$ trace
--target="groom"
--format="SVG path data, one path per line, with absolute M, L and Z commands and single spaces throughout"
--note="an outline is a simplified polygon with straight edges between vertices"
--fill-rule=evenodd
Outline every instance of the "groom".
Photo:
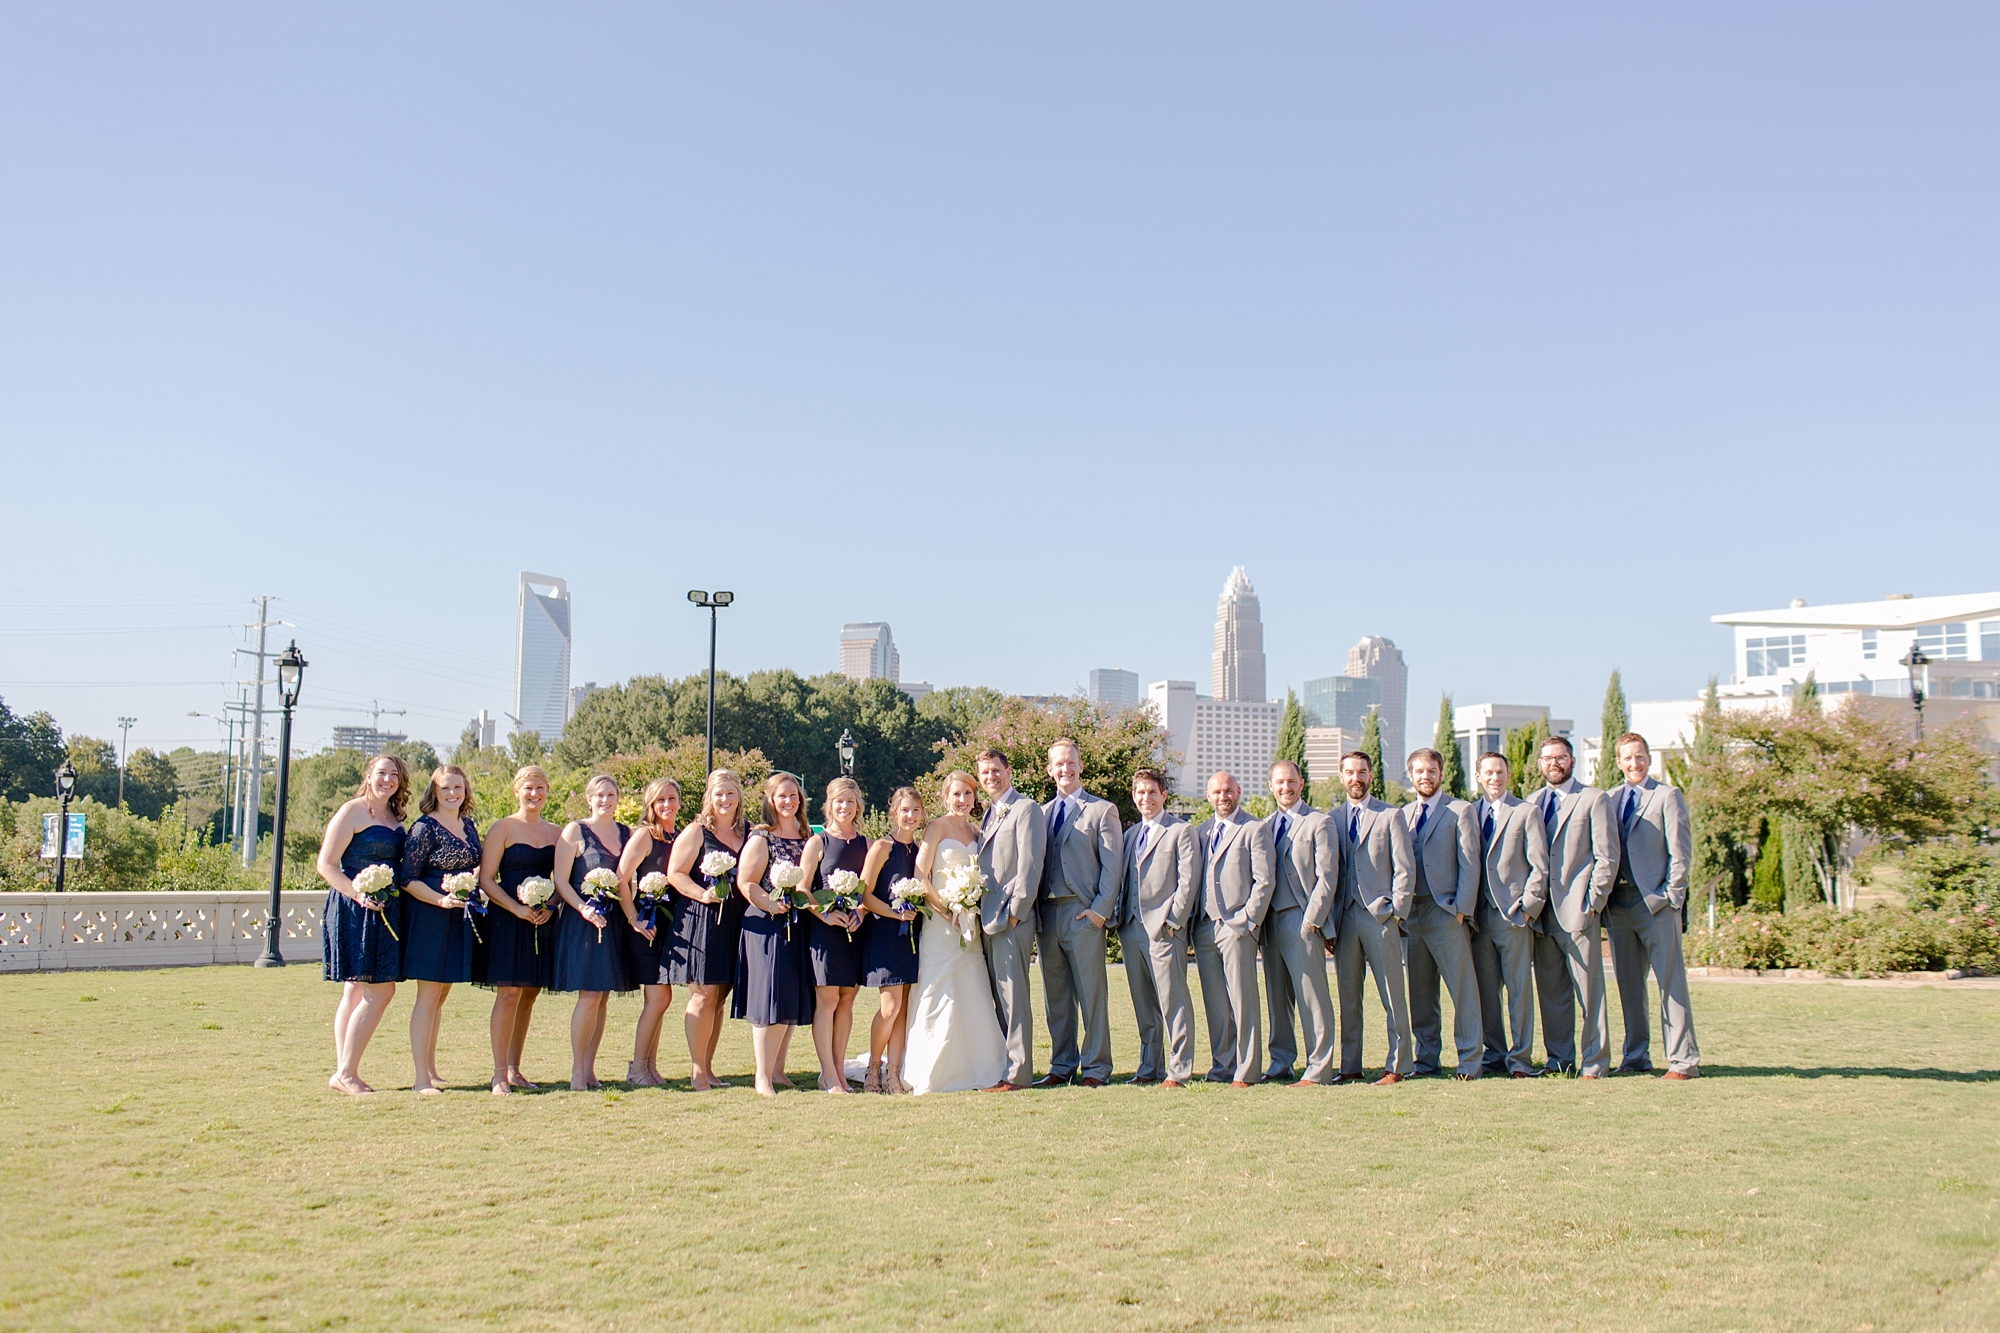
M 1011 1091 L 1027 1086 L 1032 1080 L 1033 1035 L 1028 961 L 1036 930 L 1035 907 L 1040 888 L 1047 838 L 1046 816 L 1040 806 L 1013 789 L 1010 762 L 1002 752 L 989 748 L 977 756 L 977 778 L 992 802 L 981 828 L 978 864 L 988 882 L 980 913 L 991 988 L 1006 1047 L 1007 1061 L 1003 1078 L 988 1091 Z
M 1054 1088 L 1075 1079 L 1084 1087 L 1104 1087 L 1112 1074 L 1107 972 L 1106 927 L 1119 902 L 1123 833 L 1116 805 L 1081 788 L 1082 758 L 1078 743 L 1063 737 L 1048 747 L 1048 771 L 1057 795 L 1042 808 L 1048 821 L 1048 841 L 1041 881 L 1040 929 L 1038 948 L 1052 1048 L 1051 1071 L 1032 1086 Z M 1078 1038 L 1078 1014 L 1082 1017 L 1082 1045 Z

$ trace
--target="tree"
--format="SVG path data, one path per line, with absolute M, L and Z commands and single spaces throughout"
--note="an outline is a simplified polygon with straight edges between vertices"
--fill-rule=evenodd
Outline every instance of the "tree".
M 1797 713 L 1819 712 L 1820 708 L 1820 695 L 1816 680 L 1816 670 L 1809 671 L 1805 679 L 1795 690 L 1792 699 L 1792 712 Z
M 1544 785 L 1539 766 L 1540 747 L 1549 739 L 1550 733 L 1545 715 L 1527 727 L 1508 729 L 1502 746 L 1510 766 L 1510 791 L 1517 796 L 1524 796 Z
M 1618 737 L 1630 730 L 1629 713 L 1619 670 L 1613 668 L 1607 686 L 1601 717 L 1600 748 L 1595 767 L 1593 785 L 1607 791 L 1614 790 L 1624 780 L 1617 766 L 1616 743 Z
M 1750 893 L 1750 856 L 1745 844 L 1755 839 L 1755 829 L 1744 827 L 1716 797 L 1704 779 L 1720 757 L 1724 743 L 1721 733 L 1721 711 L 1716 679 L 1711 676 L 1685 757 L 1670 757 L 1667 764 L 1669 778 L 1684 791 L 1689 807 L 1693 852 L 1690 870 L 1690 893 L 1705 900 L 1712 885 L 1719 904 L 1741 905 Z
M 1304 790 L 1310 791 L 1311 779 L 1305 756 L 1305 726 L 1303 713 L 1294 691 L 1288 688 L 1285 708 L 1281 719 L 1273 762 L 1288 761 L 1298 766 Z
M 706 741 L 705 736 L 683 738 L 670 748 L 650 747 L 639 754 L 613 756 L 597 768 L 618 781 L 622 792 L 617 817 L 627 824 L 637 824 L 644 814 L 640 801 L 646 785 L 658 777 L 670 777 L 680 784 L 682 799 L 680 823 L 683 828 L 698 814 L 706 780 Z M 772 771 L 772 764 L 757 750 L 741 752 L 719 749 L 715 753 L 715 768 L 733 770 L 742 779 L 748 816 L 753 823 L 761 821 L 761 787 Z M 819 803 L 809 791 L 803 816 L 809 823 L 820 822 Z
M 154 824 L 92 797 L 70 804 L 71 815 L 82 814 L 86 822 L 84 857 L 67 864 L 64 887 L 70 891 L 140 891 L 148 888 L 159 850 Z M 12 890 L 45 890 L 53 887 L 53 860 L 41 861 L 43 816 L 60 812 L 58 798 L 37 796 L 14 808 L 15 828 L 0 859 L 0 875 Z
M 1468 791 L 1464 761 L 1458 745 L 1455 727 L 1455 713 L 1452 696 L 1447 693 L 1441 697 L 1439 716 L 1434 733 L 1433 746 L 1441 755 L 1443 774 L 1440 787 L 1450 796 L 1464 800 L 1468 795 Z
M 1767 822 L 1757 852 L 1749 890 L 1750 901 L 1761 908 L 1773 911 L 1782 910 L 1786 895 L 1785 889 L 1783 835 L 1777 822 Z
M 65 756 L 64 740 L 60 729 L 45 710 L 17 717 L 0 699 L 0 800 L 19 801 L 35 795 L 55 795 L 55 775 Z
M 1365 718 L 1359 749 L 1369 757 L 1372 773 L 1370 795 L 1381 800 L 1386 794 L 1386 776 L 1383 770 L 1382 740 L 1380 728 L 1379 709 L 1371 707 Z
M 931 772 L 916 784 L 931 809 L 937 810 L 936 796 L 944 776 L 955 769 L 976 775 L 976 754 L 991 747 L 1008 755 L 1016 789 L 1039 802 L 1052 799 L 1056 791 L 1047 771 L 1049 745 L 1061 736 L 1074 740 L 1082 751 L 1084 788 L 1118 805 L 1121 819 L 1128 825 L 1139 818 L 1131 797 L 1132 774 L 1141 766 L 1155 766 L 1167 735 L 1148 706 L 1115 713 L 1079 695 L 1042 707 L 1017 698 L 1007 699 L 999 716 L 980 724 L 958 742 L 944 746 Z
M 117 749 L 111 742 L 80 735 L 69 737 L 66 747 L 66 758 L 76 772 L 75 796 L 114 807 L 117 802 L 118 774 Z
M 125 785 L 125 803 L 131 812 L 144 818 L 158 820 L 167 807 L 179 801 L 181 795 L 178 770 L 172 760 L 149 748 L 142 748 L 129 755 L 126 764 Z

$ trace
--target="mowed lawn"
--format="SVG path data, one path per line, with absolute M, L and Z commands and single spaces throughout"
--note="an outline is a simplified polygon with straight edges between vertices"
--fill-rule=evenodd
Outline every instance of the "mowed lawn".
M 428 1099 L 408 1093 L 407 987 L 363 1070 L 384 1093 L 355 1101 L 327 1090 L 335 988 L 300 967 L 0 976 L 0 1126 L 9 1152 L 0 1205 L 6 1248 L 0 1326 L 88 1328 L 624 1328 L 829 1326 L 1174 1329 L 1278 1323 L 1375 1328 L 1969 1329 L 1999 1327 L 2000 991 L 1696 983 L 1694 1004 L 1709 1077 L 1680 1086 L 1653 1079 L 1420 1081 L 1394 1088 L 1114 1089 L 895 1098 L 792 1093 L 767 1104 L 747 1088 L 566 1091 L 568 1002 L 545 997 L 526 1065 L 545 1090 L 501 1101 L 487 1094 L 486 993 L 463 987 L 448 1006 L 440 1064 L 461 1089 Z M 637 1004 L 614 1003 L 600 1073 L 623 1074 Z M 1122 975 L 1112 977 L 1121 1077 L 1136 1055 Z M 731 1023 L 718 1069 L 748 1071 L 747 1027 Z M 663 1066 L 685 1076 L 678 1004 L 663 1049 Z M 810 1087 L 810 1042 L 793 1043 L 793 1073 Z M 1369 1065 L 1382 1057 L 1380 1014 L 1370 1008 Z

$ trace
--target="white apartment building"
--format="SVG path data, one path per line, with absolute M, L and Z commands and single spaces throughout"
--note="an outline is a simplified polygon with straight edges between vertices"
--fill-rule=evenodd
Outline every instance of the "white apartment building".
M 1305 729 L 1304 756 L 1309 776 L 1313 782 L 1339 778 L 1339 760 L 1344 754 L 1361 749 L 1361 731 L 1332 726 L 1309 726 Z
M 1468 780 L 1472 778 L 1479 755 L 1488 751 L 1503 751 L 1506 732 L 1534 726 L 1537 721 L 1545 721 L 1552 735 L 1569 737 L 1574 728 L 1573 719 L 1552 717 L 1546 705 L 1512 705 L 1483 703 L 1454 707 L 1455 735 Z
M 1168 734 L 1166 749 L 1182 758 L 1169 766 L 1174 794 L 1197 800 L 1204 799 L 1208 780 L 1216 771 L 1229 770 L 1243 785 L 1246 796 L 1263 793 L 1284 708 L 1283 703 L 1215 699 L 1195 694 L 1195 682 L 1165 680 L 1149 685 L 1148 700 Z

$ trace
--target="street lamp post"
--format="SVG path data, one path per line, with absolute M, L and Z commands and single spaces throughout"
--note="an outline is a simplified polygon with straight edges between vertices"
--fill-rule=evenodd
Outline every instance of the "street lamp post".
M 853 776 L 857 744 L 850 731 L 845 726 L 837 743 L 842 775 L 849 777 Z
M 1923 738 L 1923 707 L 1928 681 L 1927 669 L 1931 662 L 1919 645 L 1913 643 L 1911 648 L 1901 661 L 1908 671 L 1911 695 L 1916 714 L 1916 736 L 1919 743 Z
M 687 596 L 691 603 L 711 610 L 711 639 L 708 684 L 705 774 L 713 771 L 714 765 L 717 625 L 717 611 L 733 603 L 734 593 L 729 591 L 717 591 L 712 594 L 703 590 L 690 590 Z
M 67 855 L 68 810 L 73 796 L 77 775 L 67 757 L 55 774 L 60 800 L 60 812 L 57 830 L 55 892 L 62 893 L 64 889 Z
M 135 717 L 121 716 L 116 719 L 121 731 L 118 791 L 118 806 L 123 809 L 129 735 L 129 730 L 137 721 Z
M 277 782 L 274 803 L 274 836 L 270 902 L 265 953 L 254 963 L 258 968 L 285 967 L 279 944 L 282 926 L 282 907 L 281 900 L 288 793 L 290 734 L 293 712 L 299 697 L 303 669 L 309 664 L 301 656 L 294 640 L 277 660 L 279 697 L 282 708 L 280 732 Z

